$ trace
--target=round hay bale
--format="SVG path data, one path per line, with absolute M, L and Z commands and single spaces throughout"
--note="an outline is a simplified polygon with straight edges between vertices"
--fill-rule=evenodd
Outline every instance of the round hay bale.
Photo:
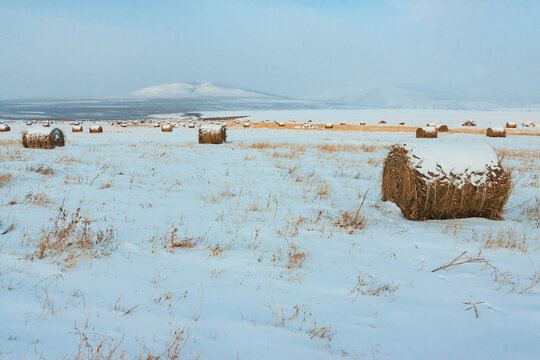
M 160 124 L 158 123 L 154 123 L 153 126 L 155 128 L 159 128 L 160 126 Z
M 80 125 L 75 125 L 77 126 L 72 126 L 72 132 L 83 132 L 83 127 Z
M 188 128 L 195 128 L 195 124 L 194 123 L 190 123 L 188 126 Z
M 9 126 L 6 124 L 0 124 L 0 132 L 9 132 L 11 130 Z
M 511 174 L 505 171 L 492 148 L 488 144 L 476 143 L 452 142 L 448 143 L 439 143 L 435 146 L 425 143 L 412 146 L 404 144 L 392 146 L 384 162 L 382 177 L 382 201 L 392 201 L 400 208 L 404 217 L 410 220 L 447 219 L 474 217 L 482 217 L 490 219 L 500 219 L 503 208 L 509 196 L 511 188 Z
M 340 122 L 340 126 L 341 124 L 342 126 L 347 124 L 345 123 L 347 122 Z
M 505 126 L 507 127 L 505 128 L 517 128 L 517 124 L 515 123 L 507 122 Z
M 161 127 L 161 131 L 164 132 L 172 132 L 173 130 L 173 129 L 172 125 L 168 124 L 163 124 Z
M 502 127 L 497 127 L 491 128 L 491 127 L 486 130 L 486 136 L 489 137 L 504 137 L 506 136 L 506 132 L 504 128 Z
M 32 127 L 22 132 L 22 144 L 24 148 L 49 149 L 54 149 L 57 145 L 61 147 L 65 145 L 65 140 L 63 132 L 59 128 L 49 129 L 45 129 L 37 127 Z
M 461 124 L 463 125 L 461 126 L 476 126 L 476 122 L 472 120 L 467 120 Z
M 521 126 L 524 127 L 535 127 L 536 125 L 536 124 L 530 121 L 529 121 L 522 123 Z
M 279 122 L 278 125 L 280 127 L 284 127 L 285 125 L 285 123 L 283 122 Z
M 334 127 L 334 124 L 330 123 L 326 123 L 325 126 L 326 129 L 330 129 Z
M 437 125 L 433 123 L 427 123 L 426 126 L 429 127 L 436 127 Z
M 121 122 L 120 127 L 125 127 L 123 128 L 127 127 L 127 124 L 126 123 L 122 123 Z
M 226 129 L 224 125 L 206 124 L 202 124 L 199 128 L 198 135 L 198 139 L 200 144 L 220 144 L 226 141 Z
M 445 132 L 449 131 L 449 129 L 447 125 L 446 124 L 443 124 L 436 126 L 437 132 Z
M 247 128 L 248 126 L 249 128 L 251 124 L 249 122 L 245 122 L 244 124 L 243 122 L 243 127 Z
M 103 133 L 103 129 L 102 126 L 90 126 L 89 129 L 89 133 Z
M 25 123 L 27 126 L 31 126 L 32 124 L 32 122 L 27 122 Z
M 405 124 L 405 122 L 399 122 L 400 127 L 401 126 L 404 126 Z
M 45 127 L 50 127 L 50 122 L 46 121 L 44 121 L 43 123 L 42 121 L 42 126 Z
M 360 125 L 365 126 L 366 124 L 366 122 L 360 122 Z
M 386 124 L 386 121 L 383 119 L 382 118 L 379 122 L 379 124 Z
M 425 127 L 423 128 L 418 128 L 416 131 L 416 138 L 437 138 L 437 129 L 433 127 Z

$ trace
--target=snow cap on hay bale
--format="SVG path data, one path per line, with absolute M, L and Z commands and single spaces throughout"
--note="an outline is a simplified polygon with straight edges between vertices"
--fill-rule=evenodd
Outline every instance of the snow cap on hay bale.
M 340 122 L 340 125 L 346 125 L 346 122 L 342 122 L 344 121 Z
M 50 123 L 48 121 L 44 121 L 43 123 L 42 121 L 42 126 L 45 127 L 50 127 Z
M 83 132 L 83 127 L 80 125 L 75 125 L 77 126 L 72 126 L 72 132 Z
M 162 126 L 161 124 L 161 131 L 164 132 L 171 132 L 173 131 L 173 127 L 171 125 L 167 124 L 163 124 Z
M 436 126 L 437 132 L 445 132 L 449 131 L 449 129 L 447 125 L 446 124 L 443 124 Z
M 333 128 L 334 125 L 331 123 L 326 123 L 325 126 L 325 128 L 330 129 L 328 128 Z
M 243 122 L 243 127 L 250 127 L 250 123 L 249 122 L 245 122 L 244 124 Z
M 515 123 L 507 122 L 506 124 L 506 128 L 517 128 L 517 124 Z
M 153 127 L 157 128 L 161 126 L 160 125 L 159 123 L 155 123 L 154 122 Z
M 476 122 L 472 120 L 467 120 L 463 122 L 462 125 L 463 126 L 476 126 Z
M 427 123 L 426 126 L 429 127 L 436 127 L 437 125 L 433 123 Z
M 188 126 L 188 128 L 195 128 L 195 124 L 194 123 L 190 123 Z
M 502 127 L 497 127 L 491 128 L 491 127 L 487 129 L 486 134 L 487 137 L 504 137 L 506 136 L 506 132 L 504 128 Z
M 32 127 L 22 132 L 22 144 L 24 148 L 48 149 L 52 149 L 58 146 L 65 146 L 65 141 L 63 132 L 59 128 L 49 129 L 45 129 L 37 127 Z
M 416 131 L 416 138 L 437 138 L 437 129 L 433 127 L 426 127 L 424 128 L 418 128 Z
M 11 130 L 9 126 L 6 124 L 0 124 L 0 132 L 9 132 Z
M 226 129 L 224 125 L 204 124 L 200 126 L 198 136 L 199 143 L 204 144 L 220 144 L 226 141 Z
M 285 123 L 284 122 L 280 122 L 279 121 L 278 126 L 283 127 L 285 126 Z
M 497 156 L 490 146 L 480 143 L 444 142 L 432 147 L 426 143 L 413 145 L 400 144 L 392 146 L 384 163 L 382 177 L 382 201 L 392 201 L 400 208 L 404 217 L 410 220 L 443 219 L 475 217 L 482 217 L 490 219 L 500 219 L 503 208 L 509 196 L 511 188 L 511 174 L 503 169 Z
M 89 132 L 92 133 L 103 133 L 103 129 L 102 126 L 90 126 L 89 128 Z

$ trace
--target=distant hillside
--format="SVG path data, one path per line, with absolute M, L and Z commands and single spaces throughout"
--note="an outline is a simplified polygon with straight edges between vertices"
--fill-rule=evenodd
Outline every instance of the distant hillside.
M 219 86 L 209 82 L 194 82 L 192 83 L 177 83 L 165 84 L 144 88 L 130 93 L 129 96 L 139 98 L 173 98 L 206 97 L 246 98 L 284 98 L 282 97 L 257 91 Z

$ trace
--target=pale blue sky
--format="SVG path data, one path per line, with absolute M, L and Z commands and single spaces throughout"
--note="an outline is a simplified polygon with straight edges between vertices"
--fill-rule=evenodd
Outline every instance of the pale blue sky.
M 494 89 L 511 97 L 540 98 L 540 1 L 454 0 L 320 1 L 245 1 L 241 0 L 157 1 L 18 1 L 0 0 L 0 98 L 95 96 L 124 95 L 139 88 L 165 83 L 204 80 L 295 97 L 337 97 L 390 86 L 409 86 L 441 92 L 488 92 Z

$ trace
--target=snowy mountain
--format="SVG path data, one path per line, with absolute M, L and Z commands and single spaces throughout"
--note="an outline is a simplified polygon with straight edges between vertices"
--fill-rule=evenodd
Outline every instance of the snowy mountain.
M 147 87 L 130 93 L 129 96 L 139 98 L 175 98 L 198 97 L 215 97 L 238 98 L 281 98 L 278 96 L 256 91 L 221 86 L 208 82 L 202 82 L 164 84 L 155 86 Z

